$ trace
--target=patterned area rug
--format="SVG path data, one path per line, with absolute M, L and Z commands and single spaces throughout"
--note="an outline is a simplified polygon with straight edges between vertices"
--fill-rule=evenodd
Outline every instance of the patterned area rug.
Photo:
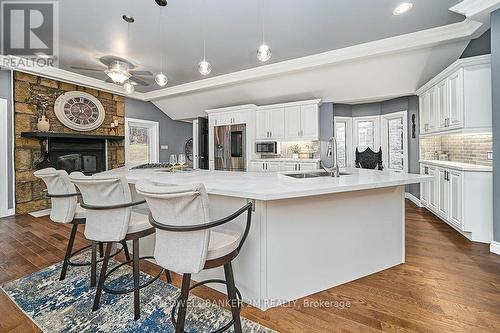
M 159 279 L 149 286 L 141 290 L 141 318 L 137 321 L 133 321 L 133 294 L 121 295 L 111 295 L 104 292 L 101 301 L 101 308 L 95 312 L 91 311 L 95 289 L 90 287 L 90 267 L 70 267 L 66 279 L 62 281 L 58 281 L 62 263 L 59 263 L 22 278 L 5 284 L 2 288 L 6 293 L 35 323 L 44 332 L 175 332 L 170 319 L 171 308 L 180 293 L 179 289 Z M 198 333 L 209 332 L 223 325 L 231 319 L 231 312 L 213 303 L 194 296 L 190 296 L 186 326 L 186 332 Z M 114 289 L 132 288 L 132 267 L 125 265 L 110 276 L 106 283 Z M 267 333 L 274 331 L 242 317 L 243 332 Z M 141 271 L 141 284 L 151 277 Z M 109 268 L 113 267 L 118 262 L 111 259 Z M 75 261 L 82 260 L 75 257 Z

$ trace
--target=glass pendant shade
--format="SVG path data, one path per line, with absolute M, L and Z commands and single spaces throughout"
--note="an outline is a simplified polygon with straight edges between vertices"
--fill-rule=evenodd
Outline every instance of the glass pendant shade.
M 205 76 L 211 73 L 212 67 L 210 63 L 204 59 L 198 65 L 198 69 L 200 73 L 201 74 Z
M 135 89 L 134 85 L 130 82 L 126 82 L 123 86 L 124 89 L 127 94 L 130 94 L 134 92 L 135 90 Z
M 257 57 L 259 61 L 264 62 L 268 61 L 271 57 L 271 50 L 267 44 L 262 44 L 258 49 L 257 53 Z
M 161 72 L 155 76 L 155 82 L 161 87 L 163 87 L 167 85 L 168 81 L 168 79 L 166 75 L 162 72 Z
M 108 70 L 105 70 L 105 73 L 110 77 L 112 81 L 119 84 L 123 84 L 131 75 L 129 74 L 127 70 L 119 68 L 112 68 Z

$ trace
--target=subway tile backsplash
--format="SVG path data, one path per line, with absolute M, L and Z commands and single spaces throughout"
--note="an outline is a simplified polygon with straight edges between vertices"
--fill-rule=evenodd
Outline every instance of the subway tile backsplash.
M 487 159 L 489 151 L 492 151 L 492 146 L 493 138 L 491 133 L 485 134 L 455 134 L 435 136 L 426 137 L 421 139 L 421 159 L 425 159 L 430 160 L 437 159 L 439 154 L 446 155 L 448 160 L 458 162 L 488 166 L 492 166 L 492 161 Z

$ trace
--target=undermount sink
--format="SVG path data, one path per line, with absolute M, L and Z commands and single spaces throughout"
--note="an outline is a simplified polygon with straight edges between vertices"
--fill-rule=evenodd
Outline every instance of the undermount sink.
M 319 171 L 321 172 L 313 172 L 295 173 L 285 174 L 285 176 L 286 176 L 298 179 L 312 178 L 325 177 L 331 177 L 331 175 L 329 172 L 323 171 Z M 344 172 L 340 172 L 340 176 L 345 175 L 349 175 L 349 174 Z

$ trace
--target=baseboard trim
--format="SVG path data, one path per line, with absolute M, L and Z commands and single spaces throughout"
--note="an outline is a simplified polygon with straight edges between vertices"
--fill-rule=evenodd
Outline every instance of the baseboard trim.
M 490 252 L 494 253 L 498 255 L 500 255 L 500 242 L 492 241 L 490 244 Z
M 5 215 L 0 215 L 0 217 L 7 217 L 15 215 L 15 209 L 11 208 L 13 209 L 8 209 L 5 213 Z
M 410 193 L 406 192 L 405 194 L 405 198 L 411 201 L 416 205 L 419 207 L 423 207 L 423 205 L 421 203 L 420 199 L 416 197 Z
M 41 210 L 29 213 L 29 215 L 30 215 L 36 218 L 44 216 L 50 215 L 51 209 L 43 209 L 45 210 Z

